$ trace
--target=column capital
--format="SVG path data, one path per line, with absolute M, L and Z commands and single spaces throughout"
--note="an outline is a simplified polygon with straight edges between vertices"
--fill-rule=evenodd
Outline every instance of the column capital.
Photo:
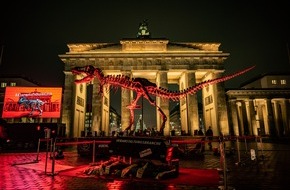
M 121 70 L 121 74 L 126 75 L 131 75 L 132 73 L 132 71 L 130 70 Z
M 168 70 L 158 70 L 157 72 L 158 74 L 161 73 L 168 73 Z
M 198 71 L 196 70 L 186 70 L 185 72 L 189 74 L 194 74 Z

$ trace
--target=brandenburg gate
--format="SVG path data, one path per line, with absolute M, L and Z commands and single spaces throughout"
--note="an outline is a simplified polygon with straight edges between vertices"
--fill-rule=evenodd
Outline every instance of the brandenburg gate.
M 65 81 L 63 101 L 62 122 L 66 124 L 67 131 L 65 132 L 71 137 L 80 137 L 82 131 L 84 131 L 87 95 L 87 85 L 83 84 L 75 84 L 74 80 L 81 76 L 72 75 L 71 68 L 78 67 L 89 65 L 102 69 L 105 75 L 123 75 L 133 78 L 141 77 L 145 78 L 159 86 L 167 89 L 169 84 L 178 84 L 179 90 L 183 90 L 200 82 L 220 77 L 224 74 L 224 62 L 228 57 L 230 53 L 225 53 L 219 50 L 220 43 L 171 42 L 167 39 L 147 38 L 148 39 L 132 38 L 119 40 L 121 41 L 117 43 L 80 43 L 68 44 L 69 51 L 59 56 L 65 65 Z M 214 85 L 210 85 L 202 89 L 202 99 L 205 130 L 210 126 L 212 127 L 214 134 L 229 134 L 229 128 L 225 95 L 223 83 L 219 83 Z M 92 83 L 93 87 L 92 100 L 92 131 L 97 131 L 97 135 L 101 131 L 105 131 L 105 134 L 110 135 L 109 123 L 110 105 L 110 92 L 105 85 L 102 96 L 100 92 L 99 80 L 95 79 Z M 192 95 L 188 95 L 184 98 L 180 99 L 180 117 L 182 130 L 192 135 L 194 131 L 199 129 L 198 99 L 196 94 Z M 130 119 L 130 110 L 125 107 L 132 101 L 134 93 L 129 90 L 121 89 L 121 126 L 123 130 L 128 127 Z M 163 111 L 168 119 L 164 131 L 164 135 L 170 135 L 169 114 L 169 100 L 156 97 L 156 103 Z M 156 111 L 157 130 L 159 129 L 162 122 L 159 112 Z

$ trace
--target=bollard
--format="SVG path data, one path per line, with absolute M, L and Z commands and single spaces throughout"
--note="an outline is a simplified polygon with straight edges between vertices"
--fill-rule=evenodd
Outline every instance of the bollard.
M 263 148 L 263 146 L 262 137 L 260 136 L 261 149 L 262 155 L 261 154 L 262 159 L 264 159 Z
M 52 166 L 51 175 L 54 176 L 55 174 L 54 170 L 55 172 L 55 152 L 56 138 L 53 144 L 53 149 L 52 162 Z
M 247 147 L 247 142 L 246 137 L 244 137 L 245 147 L 245 154 L 249 153 L 248 152 Z
M 53 138 L 51 138 L 50 151 L 50 158 L 54 157 L 52 156 L 53 146 Z
M 258 140 L 257 141 L 258 136 L 255 136 L 256 146 L 256 156 L 257 160 L 259 157 L 259 153 Z
M 36 159 L 34 161 L 38 162 L 39 160 L 40 162 L 39 158 L 40 144 L 40 137 L 38 141 L 37 152 Z
M 227 169 L 226 162 L 225 149 L 225 145 L 224 141 L 220 141 L 220 145 L 219 143 L 220 149 L 220 161 L 221 169 L 223 169 L 223 177 L 224 175 L 223 180 L 224 184 L 223 189 L 226 190 L 228 189 L 227 184 Z
M 227 165 L 225 151 L 225 146 L 226 146 L 224 142 L 223 142 L 222 146 L 223 145 L 224 152 L 223 150 L 224 164 L 224 182 L 225 184 L 224 183 L 225 190 L 228 190 L 227 177 Z
M 46 155 L 45 168 L 45 174 L 47 174 L 47 164 L 48 158 L 49 144 L 49 140 L 50 139 L 46 138 L 46 144 L 47 142 L 46 151 Z

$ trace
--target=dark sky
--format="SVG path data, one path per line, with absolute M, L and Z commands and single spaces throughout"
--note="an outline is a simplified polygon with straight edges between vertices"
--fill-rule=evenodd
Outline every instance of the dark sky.
M 225 63 L 226 75 L 252 65 L 256 65 L 255 70 L 243 76 L 232 80 L 225 83 L 227 88 L 237 88 L 243 82 L 255 76 L 268 72 L 290 71 L 290 65 L 286 44 L 290 42 L 290 3 L 284 0 L 268 1 L 259 1 L 255 2 L 251 0 L 245 1 L 207 0 L 198 1 L 188 0 L 147 0 L 143 1 L 129 0 L 108 0 L 104 1 L 74 0 L 67 1 L 63 0 L 37 1 L 14 1 L 2 0 L 0 16 L 1 21 L 0 32 L 0 44 L 4 47 L 0 69 L 0 73 L 17 74 L 24 75 L 46 86 L 62 86 L 64 77 L 63 71 L 64 65 L 58 56 L 68 51 L 66 44 L 71 43 L 112 42 L 118 42 L 123 38 L 136 38 L 139 23 L 145 19 L 149 19 L 149 29 L 154 39 L 164 37 L 173 42 L 216 42 L 221 43 L 220 50 L 231 54 Z

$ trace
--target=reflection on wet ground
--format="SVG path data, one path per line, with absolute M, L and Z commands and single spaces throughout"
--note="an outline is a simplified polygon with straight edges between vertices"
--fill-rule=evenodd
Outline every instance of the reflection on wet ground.
M 166 189 L 174 190 L 205 189 L 218 189 L 218 187 L 192 186 L 185 184 L 164 184 L 154 180 L 151 181 L 145 180 L 146 181 L 130 179 L 123 180 L 105 179 L 100 179 L 93 177 L 73 176 L 61 175 L 61 172 L 54 175 L 44 175 L 43 164 L 40 169 L 28 169 L 24 167 L 18 167 L 12 164 L 19 164 L 33 161 L 36 157 L 36 153 L 0 153 L 0 189 L 10 190 L 21 189 L 84 189 L 127 190 L 131 189 L 146 190 L 150 189 L 155 190 L 168 190 Z M 226 166 L 227 170 L 226 180 L 228 189 L 247 189 L 251 188 L 260 189 L 285 189 L 288 185 L 289 181 L 288 176 L 290 169 L 289 161 L 290 159 L 290 148 L 289 144 L 280 144 L 264 143 L 261 149 L 261 143 L 257 154 L 258 161 L 252 161 L 250 155 L 250 150 L 258 144 L 254 144 L 241 145 L 239 155 L 236 149 L 233 153 L 226 155 Z M 220 155 L 214 155 L 212 151 L 206 150 L 203 157 L 192 157 L 180 159 L 180 167 L 201 168 L 221 168 Z M 57 160 L 56 164 L 68 166 L 79 167 L 83 165 L 88 165 L 92 162 L 92 158 L 88 157 L 81 157 L 73 150 L 63 152 L 65 156 L 63 160 Z M 39 156 L 40 161 L 45 161 L 45 153 L 41 152 Z M 48 174 L 52 171 L 50 165 L 48 167 Z M 106 158 L 98 158 L 98 160 Z

